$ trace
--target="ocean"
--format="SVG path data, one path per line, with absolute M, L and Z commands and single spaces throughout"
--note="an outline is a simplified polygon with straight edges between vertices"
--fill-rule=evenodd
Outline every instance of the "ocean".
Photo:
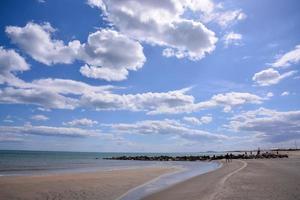
M 9 175 L 26 175 L 39 174 L 60 173 L 82 171 L 80 172 L 100 170 L 109 170 L 129 168 L 158 166 L 185 165 L 187 162 L 170 162 L 148 161 L 130 161 L 108 160 L 103 160 L 102 158 L 125 155 L 126 156 L 132 156 L 141 155 L 152 156 L 167 155 L 171 156 L 194 155 L 201 155 L 204 153 L 114 153 L 106 152 L 102 153 L 96 152 L 69 152 L 47 151 L 31 151 L 9 150 L 0 150 L 0 176 Z
M 152 156 L 168 155 L 169 156 L 198 155 L 216 155 L 219 153 L 138 153 L 113 153 L 107 152 L 103 153 L 95 152 L 66 152 L 44 151 L 30 151 L 8 150 L 0 150 L 0 176 L 19 176 L 42 175 L 65 173 L 84 172 L 88 172 L 106 170 L 131 169 L 150 167 L 175 167 L 179 169 L 177 172 L 164 175 L 155 180 L 136 188 L 134 188 L 120 198 L 122 200 L 137 200 L 152 193 L 168 187 L 179 182 L 186 180 L 193 177 L 216 169 L 221 166 L 219 162 L 206 162 L 198 161 L 194 162 L 180 161 L 143 161 L 121 160 L 106 160 L 102 158 L 118 156 L 135 156 L 139 155 Z

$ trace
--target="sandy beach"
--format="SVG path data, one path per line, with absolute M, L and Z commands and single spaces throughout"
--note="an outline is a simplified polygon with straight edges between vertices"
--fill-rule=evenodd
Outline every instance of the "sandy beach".
M 230 163 L 223 163 L 223 167 L 215 171 L 198 176 L 169 188 L 144 198 L 144 200 L 183 200 L 233 200 L 237 199 L 250 200 L 295 200 L 299 199 L 300 193 L 300 159 L 294 151 L 292 158 L 284 159 L 256 160 L 235 160 Z
M 166 173 L 175 171 L 175 168 L 141 168 L 137 169 L 132 169 L 94 172 L 90 173 L 62 174 L 56 175 L 34 176 L 20 176 L 14 177 L 12 176 L 0 177 L 0 199 L 7 200 L 11 200 L 20 199 L 24 200 L 41 199 L 45 199 L 49 200 L 53 199 L 76 200 L 76 199 L 81 200 L 85 199 L 94 200 L 112 200 L 117 198 L 127 191 L 161 175 Z
M 288 152 L 291 158 L 272 159 L 233 160 L 230 164 L 222 161 L 222 167 L 208 173 L 200 175 L 174 185 L 144 198 L 144 200 L 231 200 L 239 199 L 248 200 L 298 200 L 300 195 L 300 161 L 299 152 Z M 36 176 L 8 176 L 0 177 L 0 199 L 62 199 L 66 200 L 77 199 L 86 199 L 109 200 L 116 199 L 128 191 L 160 176 L 164 174 L 173 172 L 178 169 L 172 168 L 139 168 L 135 169 L 129 169 L 83 173 L 63 174 Z

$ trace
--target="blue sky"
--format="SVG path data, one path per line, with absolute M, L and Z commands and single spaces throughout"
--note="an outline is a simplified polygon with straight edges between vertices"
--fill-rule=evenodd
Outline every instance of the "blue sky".
M 300 140 L 300 87 L 300 75 L 298 71 L 300 60 L 300 23 L 299 2 L 295 0 L 263 1 L 244 0 L 240 1 L 184 0 L 176 1 L 168 0 L 162 1 L 154 0 L 142 2 L 136 0 L 36 1 L 1 1 L 0 37 L 0 149 L 58 150 L 77 151 L 194 151 L 250 149 L 256 148 L 293 147 Z

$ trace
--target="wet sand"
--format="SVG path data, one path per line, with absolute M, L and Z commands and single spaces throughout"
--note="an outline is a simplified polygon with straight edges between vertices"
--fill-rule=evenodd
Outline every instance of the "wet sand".
M 103 171 L 87 173 L 66 174 L 38 176 L 22 176 L 0 177 L 0 199 L 7 200 L 35 200 L 39 199 L 56 200 L 83 200 L 87 199 L 92 200 L 112 200 L 117 198 L 129 190 L 166 173 L 173 172 L 177 169 L 174 168 L 142 168 L 138 169 L 132 169 L 108 171 Z
M 297 155 L 286 159 L 252 160 L 235 160 L 230 163 L 224 163 L 221 168 L 209 173 L 201 175 L 180 183 L 169 188 L 144 198 L 144 200 L 209 200 L 263 200 L 299 200 L 300 194 L 300 159 Z

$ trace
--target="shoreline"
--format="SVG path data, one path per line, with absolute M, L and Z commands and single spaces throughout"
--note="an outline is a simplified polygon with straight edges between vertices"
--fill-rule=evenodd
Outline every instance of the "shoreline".
M 105 200 L 110 199 L 141 199 L 147 195 L 136 196 L 135 192 L 141 189 L 143 193 L 144 191 L 154 187 L 159 188 L 167 188 L 179 182 L 181 182 L 204 173 L 215 170 L 220 167 L 219 162 L 215 161 L 209 163 L 205 162 L 189 163 L 184 162 L 184 165 L 180 165 L 175 162 L 168 166 L 132 167 L 128 169 L 114 169 L 85 172 L 73 172 L 50 174 L 3 176 L 0 179 L 0 199 L 46 199 L 44 198 L 54 199 L 60 196 L 60 199 L 64 199 L 68 200 L 75 199 L 101 199 Z M 135 198 L 128 197 L 133 192 Z M 56 186 L 51 185 L 56 182 L 60 183 Z M 83 198 L 81 194 L 85 194 L 88 198 Z M 161 190 L 155 190 L 149 194 L 151 194 Z M 163 185 L 167 182 L 170 185 Z
M 242 199 L 257 200 L 264 199 L 268 200 L 275 199 L 296 200 L 300 195 L 300 162 L 299 151 L 290 158 L 280 159 L 273 159 L 241 160 L 234 160 L 228 164 L 223 161 L 223 166 L 220 168 L 211 172 L 206 173 L 177 184 L 171 187 L 145 197 L 141 200 L 183 200 L 221 200 Z
M 179 168 L 179 170 L 172 172 L 164 174 L 156 178 L 136 187 L 131 189 L 124 194 L 120 196 L 117 200 L 139 200 L 144 198 L 149 195 L 153 194 L 171 187 L 179 183 L 183 182 L 200 175 L 210 172 L 212 172 L 222 167 L 222 163 L 218 161 L 209 161 L 210 165 L 218 165 L 213 167 L 208 168 L 204 168 L 196 174 L 195 174 L 188 176 L 182 176 L 185 172 L 189 172 L 193 171 L 191 169 Z
M 177 168 L 177 170 L 176 170 L 172 172 L 173 171 L 163 174 L 162 174 L 159 176 L 144 183 L 135 187 L 130 189 L 116 199 L 117 200 L 122 200 L 125 196 L 134 191 L 145 186 L 154 182 L 164 177 L 165 176 L 173 175 L 174 174 L 178 173 L 182 171 L 184 171 L 184 169 Z

